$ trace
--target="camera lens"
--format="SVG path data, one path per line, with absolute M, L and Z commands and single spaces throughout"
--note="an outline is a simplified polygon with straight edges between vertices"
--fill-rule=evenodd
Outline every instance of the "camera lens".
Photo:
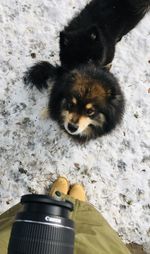
M 22 196 L 21 200 L 22 208 L 23 208 L 21 212 L 17 214 L 15 221 L 13 225 L 8 248 L 8 254 L 73 254 L 74 240 L 74 225 L 73 221 L 69 219 L 69 214 L 73 209 L 73 204 L 68 201 L 58 201 L 49 197 L 45 195 L 36 195 L 33 194 L 29 195 Z

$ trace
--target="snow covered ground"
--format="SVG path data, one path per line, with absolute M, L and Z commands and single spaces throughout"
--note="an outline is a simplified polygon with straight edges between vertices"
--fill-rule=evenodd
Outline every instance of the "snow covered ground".
M 139 243 L 150 243 L 150 15 L 146 16 L 141 23 L 118 44 L 115 58 L 113 64 L 112 72 L 118 77 L 126 98 L 126 110 L 123 122 L 111 135 L 92 141 L 85 145 L 76 144 L 50 119 L 46 120 L 42 119 L 41 112 L 47 105 L 47 92 L 41 94 L 35 89 L 31 91 L 25 88 L 21 79 L 24 71 L 37 60 L 48 60 L 52 63 L 59 63 L 58 50 L 59 32 L 64 26 L 88 1 L 84 0 L 1 0 L 0 5 L 0 214 L 16 203 L 21 195 L 30 192 L 45 193 L 52 181 L 59 175 L 64 175 L 72 182 L 82 182 L 85 186 L 89 200 L 98 208 L 109 222 L 118 232 L 124 241 L 133 241 Z

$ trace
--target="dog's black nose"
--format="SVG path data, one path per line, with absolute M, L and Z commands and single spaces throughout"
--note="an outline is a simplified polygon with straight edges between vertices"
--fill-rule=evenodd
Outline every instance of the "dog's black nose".
M 73 133 L 77 131 L 78 127 L 77 125 L 70 123 L 69 122 L 68 127 L 69 131 Z

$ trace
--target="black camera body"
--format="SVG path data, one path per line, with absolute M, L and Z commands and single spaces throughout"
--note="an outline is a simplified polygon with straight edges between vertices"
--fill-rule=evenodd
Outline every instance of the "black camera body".
M 22 196 L 21 201 L 23 208 L 21 212 L 17 214 L 15 221 L 13 225 L 8 248 L 8 254 L 73 254 L 74 246 L 74 222 L 69 219 L 69 214 L 73 209 L 73 204 L 68 201 L 59 201 L 52 198 L 46 195 L 40 195 L 31 194 Z

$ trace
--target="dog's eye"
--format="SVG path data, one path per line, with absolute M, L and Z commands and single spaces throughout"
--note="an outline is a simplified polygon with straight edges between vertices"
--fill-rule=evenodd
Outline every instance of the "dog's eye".
M 90 116 L 94 116 L 95 114 L 95 110 L 93 109 L 87 109 L 86 112 L 87 115 Z
M 67 110 L 71 110 L 73 108 L 74 104 L 71 102 L 69 102 L 66 104 Z

